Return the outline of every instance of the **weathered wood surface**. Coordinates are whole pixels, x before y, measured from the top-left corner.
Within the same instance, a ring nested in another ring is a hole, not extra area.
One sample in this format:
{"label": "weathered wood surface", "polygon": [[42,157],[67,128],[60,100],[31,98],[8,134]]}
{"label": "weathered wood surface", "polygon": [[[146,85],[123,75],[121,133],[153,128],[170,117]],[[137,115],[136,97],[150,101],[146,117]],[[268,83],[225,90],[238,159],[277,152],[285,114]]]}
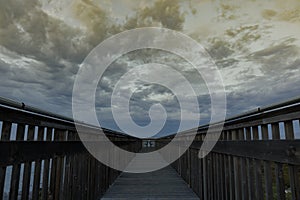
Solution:
{"label": "weathered wood surface", "polygon": [[[103,200],[116,199],[199,199],[197,196],[177,173],[172,167],[168,166],[164,168],[153,172],[143,173],[122,173],[104,195],[102,198]],[[157,158],[154,154],[153,158],[146,160],[144,156],[138,155],[129,165],[127,171],[133,169],[138,171],[142,169],[142,168],[146,169],[150,166],[156,166],[165,162],[162,158]],[[138,163],[143,163],[143,165],[135,165]]]}

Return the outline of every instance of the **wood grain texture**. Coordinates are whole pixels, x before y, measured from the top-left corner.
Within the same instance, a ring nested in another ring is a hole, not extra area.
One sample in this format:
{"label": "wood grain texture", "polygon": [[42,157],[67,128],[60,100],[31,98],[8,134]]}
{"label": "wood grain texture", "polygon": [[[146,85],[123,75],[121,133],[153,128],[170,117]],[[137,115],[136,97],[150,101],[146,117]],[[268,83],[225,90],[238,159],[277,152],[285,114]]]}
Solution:
{"label": "wood grain texture", "polygon": [[[102,198],[103,200],[116,199],[199,199],[195,193],[188,186],[171,166],[168,166],[164,168],[153,172],[145,173],[122,173],[104,195]],[[128,167],[132,169],[138,167],[134,169],[138,170],[144,167],[148,167],[150,165],[155,165],[165,161],[154,158],[149,160],[145,159],[143,155],[132,160]],[[143,161],[144,165],[137,167],[136,162],[138,161]]]}

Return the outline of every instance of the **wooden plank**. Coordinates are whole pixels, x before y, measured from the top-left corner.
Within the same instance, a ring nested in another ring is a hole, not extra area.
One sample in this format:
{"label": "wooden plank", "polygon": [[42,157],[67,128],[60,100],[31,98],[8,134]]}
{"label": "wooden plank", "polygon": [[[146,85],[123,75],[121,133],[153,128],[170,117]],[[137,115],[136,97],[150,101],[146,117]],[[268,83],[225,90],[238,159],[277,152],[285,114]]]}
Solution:
{"label": "wooden plank", "polygon": [[[45,159],[44,162],[43,178],[42,189],[42,200],[48,200],[48,196],[49,190],[48,191],[49,185],[49,171],[50,163],[50,159],[48,158],[49,159]],[[52,128],[47,128],[46,137],[46,141],[51,141],[52,133]]]}
{"label": "wooden plank", "polygon": [[198,161],[198,167],[199,165],[198,173],[199,173],[197,181],[198,181],[199,187],[198,185],[199,191],[198,195],[199,195],[202,200],[204,195],[203,187],[203,183],[204,185],[203,180],[204,179],[203,172],[203,159],[199,159],[198,156],[198,151],[196,151],[196,161]]}
{"label": "wooden plank", "polygon": [[225,191],[225,183],[226,185],[225,180],[225,156],[221,154],[219,155],[220,157],[220,161],[219,159],[220,165],[219,173],[221,178],[220,179],[221,194],[220,198],[221,200],[225,199],[226,194],[225,193],[226,189]]}
{"label": "wooden plank", "polygon": [[[271,162],[267,161],[264,161],[264,178],[265,188],[266,200],[273,200],[273,196],[272,179],[272,175]],[[268,131],[268,127],[267,125],[263,125],[261,126],[262,130],[262,137],[266,142],[269,138]]]}
{"label": "wooden plank", "polygon": [[259,160],[254,160],[255,179],[255,193],[256,199],[261,199],[265,198],[263,197],[262,182],[262,176],[261,165],[261,161]]}
{"label": "wooden plank", "polygon": [[213,166],[212,173],[212,181],[213,189],[212,196],[213,194],[213,199],[217,199],[218,197],[217,198],[218,193],[217,188],[218,181],[217,178],[218,180],[217,167],[217,160],[216,156],[217,157],[215,153],[213,153],[211,154],[212,158],[212,168]]}
{"label": "wooden plank", "polygon": [[269,139],[268,130],[268,126],[264,124],[262,126],[261,124],[262,138],[264,140],[268,140]]}
{"label": "wooden plank", "polygon": [[229,156],[225,155],[223,155],[224,159],[224,186],[225,197],[224,198],[225,200],[229,200],[230,198],[230,171],[232,169],[229,169]]}
{"label": "wooden plank", "polygon": [[252,127],[253,136],[253,140],[259,140],[259,135],[258,126],[253,126],[255,127]]}
{"label": "wooden plank", "polygon": [[269,200],[273,200],[273,195],[272,180],[271,163],[268,161],[264,161],[264,173],[265,189],[266,199]]}
{"label": "wooden plank", "polygon": [[233,159],[234,171],[234,180],[235,188],[234,186],[235,196],[234,194],[235,198],[236,199],[240,199],[242,198],[242,194],[241,193],[242,189],[241,172],[241,162],[240,160],[241,158],[234,157]]}
{"label": "wooden plank", "polygon": [[[56,171],[56,175],[55,188],[54,199],[60,199],[61,189],[62,178],[63,162],[63,158],[62,156],[58,156],[57,159]],[[66,131],[62,130],[57,130],[56,134],[55,132],[55,136],[56,136],[58,141],[64,141],[66,137]]]}
{"label": "wooden plank", "polygon": [[37,159],[42,159],[51,158],[55,155],[66,155],[75,154],[81,152],[86,152],[86,150],[82,143],[78,141],[69,141],[71,142],[63,141],[0,141],[0,153],[1,161],[0,166],[5,166],[18,163],[22,163],[28,161],[33,161]]}
{"label": "wooden plank", "polygon": [[251,140],[251,128],[250,127],[246,127],[245,130],[245,134],[246,138],[244,139],[248,140]]}
{"label": "wooden plank", "polygon": [[11,122],[3,121],[2,124],[2,130],[1,137],[1,141],[8,141],[10,140],[11,132],[12,123]]}
{"label": "wooden plank", "polygon": [[[139,174],[131,173],[122,173],[104,195],[102,198],[103,200],[110,199],[167,199],[185,199],[189,200],[194,199],[199,199],[195,193],[188,186],[176,172],[174,169],[169,166],[160,170],[152,172]],[[148,160],[144,162],[149,162]]]}
{"label": "wooden plank", "polygon": [[72,193],[71,199],[77,199],[81,198],[78,196],[80,195],[79,192],[79,183],[80,185],[78,178],[78,164],[77,164],[79,161],[78,156],[79,158],[79,154],[77,154],[73,156],[73,168],[72,181],[73,179],[72,186],[72,191],[71,195]]}
{"label": "wooden plank", "polygon": [[297,200],[300,199],[300,188],[299,175],[300,177],[299,170],[300,172],[299,167],[291,165],[289,165],[289,174],[290,182],[292,197],[293,200]]}
{"label": "wooden plank", "polygon": [[[51,158],[55,155],[68,155],[77,153],[82,152],[87,152],[81,141],[76,141],[0,141],[0,153],[1,161],[0,166],[5,166],[18,163],[22,163],[28,161],[33,161],[37,159],[42,159]],[[90,142],[93,143],[97,143],[98,145],[102,145],[102,142]],[[119,142],[122,144],[125,142]],[[132,142],[127,142],[130,143]],[[96,144],[91,144],[94,145]]]}
{"label": "wooden plank", "polygon": [[[295,200],[300,199],[300,186],[298,177],[299,177],[297,166],[293,165],[288,165],[288,169],[290,186],[292,195],[292,199]],[[293,122],[291,121],[286,121],[285,123],[284,121],[285,135],[286,139],[290,140],[294,140],[295,139],[295,135],[293,127]]]}
{"label": "wooden plank", "polygon": [[[280,163],[275,163],[275,172],[276,184],[277,198],[278,200],[282,200],[285,199],[285,189],[283,173],[282,164]],[[279,124],[277,123],[273,123],[272,126],[272,139],[274,140],[278,140],[280,139],[280,135]]]}
{"label": "wooden plank", "polygon": [[[36,200],[40,198],[39,194],[40,192],[40,186],[41,168],[41,159],[37,159],[38,160],[35,160],[34,176],[33,187],[32,195],[32,199]],[[37,139],[38,141],[42,141],[44,136],[45,127],[38,127],[38,135]]]}
{"label": "wooden plank", "polygon": [[[72,160],[71,156],[66,156],[65,172],[64,179],[63,183],[64,183],[63,189],[64,195],[63,199],[67,199],[65,200],[71,199],[71,194],[70,196],[72,185],[72,180],[71,182],[72,176],[72,171],[71,160]],[[72,135],[73,137],[73,133],[69,131],[68,130],[67,137],[67,141],[73,140]]]}
{"label": "wooden plank", "polygon": [[[2,123],[2,129],[1,138],[0,140],[3,141],[8,141],[10,139],[12,123],[4,121]],[[0,199],[3,199],[4,197],[4,188],[5,182],[6,170],[6,166],[2,166],[4,167],[0,167]]]}
{"label": "wooden plank", "polygon": [[272,126],[272,139],[275,140],[279,140],[280,138],[279,124],[277,123],[273,123]]}
{"label": "wooden plank", "polygon": [[295,139],[293,127],[293,122],[291,121],[286,121],[285,123],[284,121],[285,135],[286,139],[289,140],[293,140]]}
{"label": "wooden plank", "polygon": [[208,178],[209,190],[209,199],[213,199],[214,195],[214,184],[213,180],[214,176],[213,171],[213,164],[212,155],[213,153],[211,152],[207,155],[209,156],[208,163],[209,169],[208,167],[208,171],[209,177],[208,175],[209,180]]}
{"label": "wooden plank", "polygon": [[187,161],[186,159],[187,163],[187,182],[190,187],[191,185],[191,158],[190,160],[191,155],[190,148],[188,148],[187,151],[186,157]]}
{"label": "wooden plank", "polygon": [[203,158],[203,186],[204,200],[208,200],[208,173],[207,173],[208,171],[208,167],[207,156]]}
{"label": "wooden plank", "polygon": [[98,179],[98,177],[96,171],[97,171],[96,164],[96,159],[94,157],[90,156],[91,158],[91,171],[90,180],[90,184],[92,188],[92,190],[90,192],[90,199],[96,199],[96,197],[99,197],[97,196],[96,195],[97,191],[96,184],[96,179]]}
{"label": "wooden plank", "polygon": [[[253,163],[252,165],[253,160],[249,158],[247,158],[245,159],[246,163],[246,166],[245,164],[247,175],[246,173],[247,184],[248,188],[247,189],[248,197],[246,198],[250,199],[250,200],[255,198],[254,186],[253,179],[254,176],[253,171]],[[248,128],[245,128],[246,140],[250,142],[251,142],[252,138],[254,138],[253,134],[252,136],[251,128],[250,127],[246,127]]]}
{"label": "wooden plank", "polygon": [[247,169],[247,173],[248,189],[249,199],[255,199],[255,184],[254,182],[255,180],[253,164],[254,164],[254,159],[246,159]]}
{"label": "wooden plank", "polygon": [[[52,157],[50,177],[50,193],[53,198],[54,198],[55,192],[56,175],[56,171],[57,159],[57,155],[56,155]],[[53,138],[53,142],[57,142],[57,133],[55,129],[54,130],[53,134],[54,134]]]}
{"label": "wooden plank", "polygon": [[242,197],[243,200],[247,200],[249,199],[248,184],[247,177],[248,179],[247,174],[247,172],[248,168],[246,164],[246,159],[244,158],[240,158],[240,162],[241,174],[241,181],[242,179],[241,185],[242,183],[241,187],[241,191]]}
{"label": "wooden plank", "polygon": [[[296,148],[300,146],[300,140],[255,140],[251,141],[221,141],[217,142],[212,151],[213,152],[242,157],[263,160],[271,161],[289,164],[300,165],[300,148]],[[193,142],[190,148],[200,149],[202,142]]]}
{"label": "wooden plank", "polygon": [[[22,188],[22,199],[27,200],[29,197],[29,191],[31,175],[31,162],[26,162],[24,165],[23,181]],[[34,133],[35,127],[31,125],[28,126],[27,137],[27,141],[33,141],[34,139]]]}
{"label": "wooden plank", "polygon": [[233,156],[228,156],[229,160],[229,168],[230,172],[229,175],[229,180],[230,192],[229,190],[230,195],[230,199],[236,199],[235,196],[235,188],[234,173],[235,175],[234,166],[234,160]]}
{"label": "wooden plank", "polygon": [[[21,165],[19,164],[14,164],[12,170],[11,182],[10,189],[9,199],[12,200],[14,200],[18,198],[19,185],[20,175],[20,169]],[[18,124],[16,132],[16,140],[19,141],[24,140],[25,125],[23,124]]]}
{"label": "wooden plank", "polygon": [[283,167],[281,163],[275,163],[275,171],[276,183],[277,199],[280,200],[285,200],[285,187],[284,182]]}

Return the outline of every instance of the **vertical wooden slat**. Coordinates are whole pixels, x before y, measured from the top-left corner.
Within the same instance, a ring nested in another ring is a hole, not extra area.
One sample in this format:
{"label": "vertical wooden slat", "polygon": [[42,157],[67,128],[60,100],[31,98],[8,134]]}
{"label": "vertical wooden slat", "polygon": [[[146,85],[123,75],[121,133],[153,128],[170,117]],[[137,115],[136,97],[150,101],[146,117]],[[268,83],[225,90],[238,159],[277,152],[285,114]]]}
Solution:
{"label": "vertical wooden slat", "polygon": [[195,157],[196,155],[196,161],[198,161],[199,170],[198,168],[199,175],[197,180],[199,184],[199,195],[202,200],[204,198],[203,195],[204,197],[203,192],[203,178],[204,180],[203,173],[203,159],[198,159],[198,152],[197,150]]}
{"label": "vertical wooden slat", "polygon": [[225,199],[225,162],[224,164],[225,160],[225,156],[221,154],[220,155],[219,160],[220,166],[219,170],[220,178],[221,195],[220,198],[221,200]]}
{"label": "vertical wooden slat", "polygon": [[237,199],[237,200],[242,198],[241,191],[242,191],[241,186],[242,186],[241,183],[241,173],[240,162],[240,158],[235,157],[233,158],[234,168],[234,179],[235,189],[234,187],[235,191],[235,199]]}
{"label": "vertical wooden slat", "polygon": [[[276,184],[277,198],[278,200],[282,200],[285,199],[285,190],[283,174],[282,165],[281,163],[275,163],[275,170]],[[280,138],[280,136],[279,123],[273,123],[272,126],[272,139],[275,140],[279,140]]]}
{"label": "vertical wooden slat", "polygon": [[[250,200],[255,198],[254,185],[254,181],[253,176],[254,178],[253,169],[253,160],[249,158],[246,158],[247,179],[248,193],[248,197]],[[252,136],[251,129],[252,128],[248,127],[246,129],[246,140],[250,142],[253,137]]]}
{"label": "vertical wooden slat", "polygon": [[[33,186],[32,199],[39,199],[40,197],[40,186],[41,168],[41,161],[42,160],[38,159],[36,160],[35,161],[34,177]],[[40,141],[42,141],[44,136],[45,127],[38,127],[38,136],[37,140]]]}
{"label": "vertical wooden slat", "polygon": [[[88,158],[86,154],[82,154],[82,160],[83,160],[81,173],[82,191],[82,199],[87,199],[87,170]],[[113,175],[113,171],[110,172],[112,172],[109,177],[110,179],[110,186],[112,182],[111,183]]]}
{"label": "vertical wooden slat", "polygon": [[[265,189],[266,199],[269,200],[273,200],[273,193],[272,182],[271,163],[268,161],[264,161],[264,175]],[[264,125],[261,125],[262,131],[262,137],[264,140],[268,140],[269,138],[268,131],[268,127],[265,123]]]}
{"label": "vertical wooden slat", "polygon": [[[255,179],[255,195],[256,199],[263,199],[264,197],[263,198],[262,182],[262,178],[261,163],[260,161],[255,159],[253,162],[254,167]],[[252,126],[253,135],[253,139],[255,140],[259,140],[259,135],[258,126],[254,126],[253,128]]]}
{"label": "vertical wooden slat", "polygon": [[[64,181],[64,185],[63,187],[64,197],[62,198],[66,199],[70,199],[71,194],[72,181],[71,183],[72,172],[72,168],[71,163],[72,157],[73,156],[70,155],[66,156],[66,158],[65,172]],[[69,131],[68,130],[67,137],[67,141],[71,141],[73,140],[72,135],[73,137],[73,133]]]}
{"label": "vertical wooden slat", "polygon": [[[48,192],[49,184],[49,173],[50,159],[45,159],[44,162],[43,176],[42,191],[42,200],[47,200],[48,198],[48,194],[49,190]],[[51,141],[52,132],[52,128],[47,127],[49,128],[47,128],[46,137],[46,141]]]}
{"label": "vertical wooden slat", "polygon": [[300,177],[299,170],[300,172],[299,167],[295,166],[289,166],[289,170],[290,184],[292,195],[292,199],[295,200],[296,200],[300,199],[300,184],[299,175]]}
{"label": "vertical wooden slat", "polygon": [[252,126],[253,140],[259,140],[259,135],[258,126],[254,126],[253,128]]}
{"label": "vertical wooden slat", "polygon": [[203,181],[203,186],[204,200],[208,200],[208,171],[207,160],[207,156],[203,158],[203,179],[202,183]]}
{"label": "vertical wooden slat", "polygon": [[[299,176],[297,166],[292,165],[288,165],[289,177],[291,191],[293,200],[297,200],[300,199],[300,191]],[[285,123],[284,121],[285,135],[286,139],[289,140],[293,140],[295,139],[295,135],[293,127],[293,122],[291,121],[286,121]]]}
{"label": "vertical wooden slat", "polygon": [[234,160],[233,156],[228,156],[229,160],[228,159],[229,164],[228,169],[229,167],[229,184],[230,192],[229,190],[230,195],[230,199],[238,199],[236,198],[235,197],[235,192],[236,190],[235,185],[235,181],[234,179],[235,175]]}
{"label": "vertical wooden slat", "polygon": [[[51,166],[50,184],[50,194],[54,199],[55,191],[56,176],[57,178],[56,174],[57,158],[56,154],[52,159]],[[53,141],[57,141],[58,139],[58,134],[56,128],[53,133],[54,133]]]}
{"label": "vertical wooden slat", "polygon": [[218,199],[218,190],[217,186],[218,182],[217,165],[217,155],[216,153],[212,153],[212,157],[213,171],[212,175],[213,187],[213,199]]}
{"label": "vertical wooden slat", "polygon": [[284,200],[285,198],[285,189],[283,173],[283,168],[281,163],[276,163],[275,166],[276,185],[277,195],[277,199],[280,200]]}
{"label": "vertical wooden slat", "polygon": [[73,160],[73,176],[72,174],[73,180],[72,195],[72,199],[80,199],[80,184],[78,176],[79,178],[79,164],[81,161],[79,159],[79,154],[75,154],[77,155],[74,155]]}
{"label": "vertical wooden slat", "polygon": [[275,140],[279,140],[280,138],[279,123],[274,123],[271,125],[272,129],[272,139]]}
{"label": "vertical wooden slat", "polygon": [[96,165],[94,157],[91,156],[91,168],[90,183],[92,190],[91,188],[90,194],[91,192],[90,197],[90,199],[95,199],[97,198],[96,193],[96,178],[98,178],[97,176],[96,169]]}
{"label": "vertical wooden slat", "polygon": [[247,158],[246,160],[247,168],[247,176],[248,192],[248,196],[250,200],[253,199],[255,199],[254,181],[255,180],[254,177],[254,173],[253,164],[254,160],[252,159]]}
{"label": "vertical wooden slat", "polygon": [[247,162],[245,158],[240,158],[241,173],[242,183],[241,191],[242,195],[242,199],[245,200],[249,199],[248,185],[247,176],[247,172],[248,168],[247,166]]}
{"label": "vertical wooden slat", "polygon": [[[240,158],[239,161],[240,167],[241,185],[241,196],[243,200],[247,200],[248,198],[248,190],[247,173],[246,158]],[[239,129],[238,134],[239,132],[239,136],[238,136],[240,140],[244,140],[248,138],[249,140],[249,135],[248,133],[249,129],[246,129],[246,136],[244,133],[244,129]]]}
{"label": "vertical wooden slat", "polygon": [[190,187],[191,187],[191,152],[189,147],[187,150],[187,182]]}
{"label": "vertical wooden slat", "polygon": [[[57,158],[57,162],[55,168],[56,166],[56,177],[55,186],[54,199],[60,199],[61,189],[62,176],[63,158],[62,156],[58,156]],[[56,136],[58,141],[63,141],[65,137],[65,134],[66,132],[62,130],[57,130]]]}
{"label": "vertical wooden slat", "polygon": [[[10,139],[12,123],[4,121],[2,124],[2,130],[1,137],[1,141],[8,141]],[[6,171],[6,167],[0,167],[0,199],[3,199],[4,197],[4,189],[5,181]]]}
{"label": "vertical wooden slat", "polygon": [[[18,198],[19,185],[20,175],[20,169],[21,165],[19,164],[15,164],[14,166],[13,164],[12,173],[11,182],[9,198],[10,200],[14,200]],[[24,136],[25,126],[24,124],[18,124],[17,129],[16,141],[20,141],[24,140]]]}
{"label": "vertical wooden slat", "polygon": [[[224,172],[225,170],[224,179],[224,188],[225,186],[224,191],[225,195],[224,199],[227,200],[231,199],[230,198],[231,190],[231,188],[233,184],[231,182],[231,172],[232,168],[230,168],[230,163],[229,165],[230,160],[230,156],[226,155],[224,155]],[[223,138],[225,139],[223,140],[228,140],[227,134],[228,136],[228,131],[226,131],[223,133],[227,136]]]}
{"label": "vertical wooden slat", "polygon": [[244,139],[249,140],[251,140],[251,127],[246,127],[245,129],[246,133],[245,131],[246,138]]}
{"label": "vertical wooden slat", "polygon": [[[79,188],[78,189],[78,198],[82,199],[83,193],[83,180],[82,182],[83,176],[82,178],[83,173],[82,175],[84,160],[83,161],[83,156],[81,153],[78,157],[78,183]],[[107,170],[106,175],[107,177],[109,173],[109,172]],[[108,184],[108,178],[107,180],[107,186]],[[105,189],[106,190],[108,187],[105,188]]]}
{"label": "vertical wooden slat", "polygon": [[284,122],[285,135],[286,139],[290,140],[294,140],[295,139],[293,127],[293,122],[291,121],[288,121]]}
{"label": "vertical wooden slat", "polygon": [[[23,181],[22,188],[22,199],[27,200],[29,197],[29,190],[31,175],[31,162],[26,162],[24,165]],[[33,141],[34,137],[34,131],[35,127],[31,125],[28,126],[27,139],[29,141]]]}
{"label": "vertical wooden slat", "polygon": [[261,166],[261,162],[259,160],[255,160],[254,162],[255,170],[255,189],[256,199],[263,199],[264,197],[263,198],[262,182],[262,177]]}
{"label": "vertical wooden slat", "polygon": [[210,186],[209,187],[210,195],[210,199],[213,199],[214,197],[214,183],[213,179],[214,181],[213,166],[213,154],[212,151],[209,155],[208,164],[209,168],[208,172],[209,170],[209,180],[208,182]]}

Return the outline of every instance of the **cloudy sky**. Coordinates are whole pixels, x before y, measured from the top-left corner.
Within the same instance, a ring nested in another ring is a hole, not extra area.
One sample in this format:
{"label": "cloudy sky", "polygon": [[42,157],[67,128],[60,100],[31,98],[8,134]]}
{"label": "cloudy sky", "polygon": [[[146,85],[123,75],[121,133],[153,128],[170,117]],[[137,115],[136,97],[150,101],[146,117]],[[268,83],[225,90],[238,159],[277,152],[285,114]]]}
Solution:
{"label": "cloudy sky", "polygon": [[[29,105],[66,116],[72,116],[72,92],[74,80],[82,62],[92,49],[96,47],[103,40],[123,31],[139,27],[164,27],[184,33],[196,40],[206,49],[220,70],[224,82],[227,99],[227,116],[238,114],[257,107],[274,103],[298,96],[300,92],[300,2],[296,0],[253,0],[249,1],[233,0],[224,1],[192,0],[188,1],[168,0],[66,0],[62,1],[54,0],[28,0],[24,1],[14,0],[6,1],[0,0],[0,96],[23,102]],[[201,76],[194,71],[188,63],[174,55],[160,51],[145,50],[138,52],[132,52],[117,59],[107,70],[98,85],[96,96],[96,108],[99,120],[104,127],[118,129],[112,117],[110,99],[113,90],[116,83],[124,74],[137,65],[154,62],[166,64],[177,70],[185,76],[197,92],[200,105],[201,119],[200,124],[208,123],[210,116],[210,99]],[[165,108],[168,114],[167,123],[160,134],[176,132],[180,118],[180,111],[178,100],[169,89],[158,85],[151,85],[139,82],[131,86],[135,92],[131,99],[130,110],[133,120],[140,125],[146,125],[149,121],[148,109],[155,103],[161,103]]]}

